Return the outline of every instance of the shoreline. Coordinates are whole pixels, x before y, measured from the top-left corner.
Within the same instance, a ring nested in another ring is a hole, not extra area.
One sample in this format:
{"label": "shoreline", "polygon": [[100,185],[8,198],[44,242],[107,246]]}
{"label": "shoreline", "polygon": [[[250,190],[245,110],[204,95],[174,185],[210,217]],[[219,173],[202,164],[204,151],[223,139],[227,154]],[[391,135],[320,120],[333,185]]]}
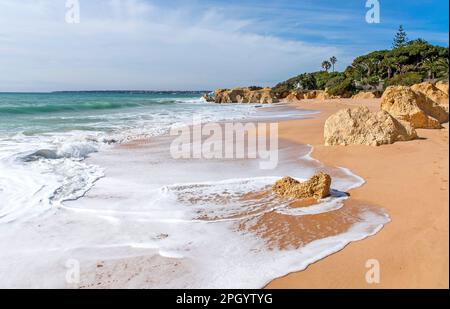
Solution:
{"label": "shoreline", "polygon": [[[308,108],[322,111],[313,119],[309,119],[280,122],[280,137],[295,143],[309,144],[313,146],[312,157],[330,167],[344,166],[367,181],[362,187],[350,190],[351,198],[344,204],[365,203],[385,208],[391,217],[391,221],[378,234],[363,241],[352,242],[346,248],[324,259],[312,264],[304,271],[296,272],[274,280],[265,287],[269,289],[286,288],[401,288],[449,288],[448,267],[449,250],[448,203],[448,123],[440,130],[417,130],[421,139],[378,147],[362,146],[341,146],[327,147],[323,146],[323,126],[327,117],[340,109],[363,105],[368,106],[370,110],[378,110],[380,99],[364,100],[340,99],[342,100],[320,101],[310,100],[293,104],[297,108]],[[366,262],[371,259],[376,259],[380,262],[381,278],[380,284],[369,284],[365,282]]]}
{"label": "shoreline", "polygon": [[[167,158],[168,145],[174,137],[167,135],[130,141],[107,149],[86,159],[85,163],[97,165],[107,172],[82,198],[64,202],[63,210],[54,214],[52,220],[27,231],[30,237],[46,235],[54,237],[54,230],[65,236],[52,238],[54,248],[69,246],[71,249],[61,255],[51,255],[44,259],[52,273],[41,285],[64,287],[62,266],[64,257],[77,258],[83,263],[83,280],[80,286],[64,286],[70,288],[114,288],[173,287],[171,280],[182,280],[173,283],[187,288],[194,283],[191,277],[203,280],[196,282],[199,288],[213,283],[205,273],[211,267],[224,273],[236,264],[227,259],[197,264],[190,252],[201,252],[200,258],[208,257],[215,250],[219,257],[223,246],[217,246],[224,234],[237,241],[232,245],[244,251],[232,256],[241,262],[253,248],[269,248],[267,260],[256,265],[249,254],[244,273],[233,274],[228,280],[229,287],[238,287],[248,278],[258,283],[242,287],[289,288],[326,288],[420,287],[446,287],[448,281],[448,225],[448,164],[444,160],[448,155],[448,124],[444,130],[419,130],[420,140],[378,147],[363,146],[323,147],[323,124],[329,115],[342,108],[365,105],[372,110],[378,109],[379,100],[342,100],[327,101],[307,100],[294,104],[283,103],[269,108],[258,116],[245,118],[239,121],[276,122],[279,126],[280,167],[273,173],[266,174],[255,166],[255,161],[200,160],[184,161]],[[275,181],[275,177],[292,176],[304,179],[317,170],[327,172],[337,181],[335,189],[350,194],[343,207],[322,209],[319,213],[309,210],[299,217],[280,212],[263,213],[274,202],[257,189]],[[370,233],[375,226],[371,224],[365,226],[360,239],[353,234],[340,246],[321,249],[316,258],[303,260],[309,251],[271,251],[272,246],[283,250],[291,246],[298,248],[317,239],[324,239],[332,235],[343,237],[349,226],[357,222],[360,214],[377,210],[390,216],[391,221]],[[201,200],[209,200],[208,189],[230,190],[248,202],[247,209],[222,207],[216,212],[202,206]],[[365,261],[377,258],[381,264],[381,285],[371,286],[365,283]],[[209,238],[199,223],[213,219],[217,223],[234,219],[210,231],[215,237]],[[181,208],[169,198],[173,195],[181,197],[185,206],[198,207],[196,212]],[[255,221],[240,216],[242,212],[262,212]],[[191,233],[199,239],[198,244],[183,237]],[[252,270],[255,265],[267,269],[255,275]],[[79,243],[80,232],[92,236]],[[250,238],[240,238],[236,231],[250,234]],[[171,221],[182,222],[182,226],[166,226]],[[154,265],[163,265],[159,272],[154,273]],[[16,241],[21,242],[25,234],[19,234]],[[246,176],[256,182],[245,183]],[[416,182],[415,172],[423,178]],[[78,212],[76,217],[69,216],[70,212]],[[184,282],[178,275],[187,276]],[[31,280],[28,286],[37,287]],[[178,212],[174,219],[172,211]],[[277,279],[290,271],[294,272]]]}
{"label": "shoreline", "polygon": [[[261,274],[254,279],[261,282],[253,287],[262,288],[278,276],[302,269],[314,261],[331,255],[347,246],[348,242],[360,241],[378,233],[384,226],[385,222],[381,223],[386,218],[380,219],[385,213],[375,205],[355,203],[352,207],[340,207],[333,210],[334,205],[322,206],[330,210],[323,210],[316,215],[312,209],[313,220],[309,220],[310,215],[302,216],[293,216],[272,212],[263,214],[254,222],[251,218],[236,222],[238,230],[256,236],[255,240],[264,242],[268,249],[274,246],[283,250],[290,245],[296,247],[314,240],[324,238],[327,248],[322,248],[315,258],[306,257],[300,252],[284,252],[284,263],[280,260],[278,269],[275,265],[268,272],[275,271],[269,276]],[[137,140],[121,145],[110,151],[111,159],[106,157],[94,159],[94,163],[100,159],[107,168],[106,177],[98,183],[91,193],[81,203],[87,202],[95,204],[104,203],[97,198],[110,195],[108,187],[117,182],[130,184],[139,179],[140,185],[152,183],[151,179],[143,174],[129,173],[124,170],[137,170],[153,175],[152,167],[148,165],[154,159],[144,159],[143,155],[149,158],[153,157],[152,153],[159,148],[165,153],[167,149],[167,144],[173,137],[165,135],[151,139]],[[163,170],[167,173],[166,177],[177,179],[179,183],[189,182],[182,187],[202,184],[208,184],[220,185],[225,179],[230,180],[240,179],[246,175],[254,180],[265,173],[258,170],[252,161],[235,161],[195,160],[190,163],[164,159],[163,165],[182,164],[183,170],[164,167],[156,170]],[[315,171],[322,170],[330,174],[337,181],[335,189],[345,192],[364,183],[360,177],[347,169],[330,167],[324,164],[311,155],[312,146],[302,143],[293,143],[280,136],[280,146],[284,149],[277,176],[291,175],[306,179],[299,175],[307,176]],[[128,287],[140,287],[147,286],[145,281],[128,282],[128,274],[121,271],[117,273],[112,273],[110,268],[116,268],[120,265],[125,265],[130,269],[134,269],[140,264],[145,263],[140,259],[134,260],[130,258],[119,261],[110,260],[104,267],[87,273],[85,278],[91,278],[93,273],[101,278],[113,276],[114,280],[125,281]],[[287,123],[312,119],[313,117],[298,117],[284,119],[274,116],[274,108],[269,108],[269,113],[260,115],[253,120],[276,122],[280,125]],[[115,283],[97,281],[84,281],[81,288],[102,287],[120,287]],[[253,191],[249,191],[245,196],[251,199],[259,200],[261,211],[268,207],[272,207],[261,198],[257,198]],[[366,213],[370,213],[376,216],[375,221],[362,221],[358,225],[355,220]],[[293,111],[292,115],[297,114],[294,107],[283,103],[279,108]],[[211,168],[217,169],[221,166],[228,170],[220,174],[209,172]],[[117,195],[124,199],[129,193],[115,190],[113,198]],[[308,108],[301,110],[309,115],[314,110],[314,117],[318,116],[316,109]],[[349,226],[364,226],[364,230],[357,229],[347,230]],[[196,171],[196,175],[181,175],[191,169]],[[120,159],[122,163],[119,167],[110,164]],[[245,166],[251,169],[243,174],[241,170]],[[228,262],[218,268],[219,273],[223,267],[229,267]],[[251,287],[239,283],[229,286]],[[160,258],[161,262],[169,263],[170,259]],[[152,274],[143,271],[141,276],[145,277]],[[172,188],[171,179],[167,179],[167,185]],[[208,178],[204,178],[203,173],[208,170]],[[212,282],[202,286],[216,286]],[[251,243],[241,243],[246,248]],[[250,117],[241,121],[253,121]],[[76,207],[81,204],[76,203],[70,207]],[[136,200],[138,192],[133,192]],[[299,267],[288,266],[293,263]],[[208,268],[209,261],[203,267]],[[288,267],[283,271],[279,271],[283,267]],[[152,266],[151,262],[144,269]],[[328,226],[322,230],[320,226]],[[294,262],[298,257],[302,258]],[[288,260],[292,262],[286,264]]]}

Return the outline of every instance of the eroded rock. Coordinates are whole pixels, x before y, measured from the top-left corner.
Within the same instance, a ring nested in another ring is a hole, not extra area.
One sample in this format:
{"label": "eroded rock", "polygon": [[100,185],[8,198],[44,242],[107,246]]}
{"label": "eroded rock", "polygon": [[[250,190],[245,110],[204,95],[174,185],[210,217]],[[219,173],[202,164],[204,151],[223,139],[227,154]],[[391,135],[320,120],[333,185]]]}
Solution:
{"label": "eroded rock", "polygon": [[265,88],[261,89],[255,88],[235,88],[233,89],[219,89],[215,91],[215,103],[251,103],[268,104],[280,102],[276,95],[271,88]]}
{"label": "eroded rock", "polygon": [[415,130],[409,123],[397,120],[385,111],[380,111],[375,113],[371,112],[367,107],[360,107],[352,109],[344,109],[329,117],[325,123],[324,133],[325,145],[329,146],[334,145],[347,145],[358,144],[363,145],[378,146],[386,144],[391,144],[397,141],[407,141],[417,138],[417,134]]}
{"label": "eroded rock", "polygon": [[291,198],[300,199],[314,198],[318,200],[329,196],[330,194],[331,180],[330,176],[322,172],[316,174],[306,182],[300,182],[290,177],[285,177],[278,181],[274,184],[272,189],[278,196]]}
{"label": "eroded rock", "polygon": [[440,128],[442,123],[448,122],[449,116],[445,108],[429,98],[421,92],[415,91],[410,87],[402,86],[392,86],[387,88],[383,95],[381,102],[381,109],[387,112],[396,118],[400,120],[409,122],[415,128],[435,129]]}

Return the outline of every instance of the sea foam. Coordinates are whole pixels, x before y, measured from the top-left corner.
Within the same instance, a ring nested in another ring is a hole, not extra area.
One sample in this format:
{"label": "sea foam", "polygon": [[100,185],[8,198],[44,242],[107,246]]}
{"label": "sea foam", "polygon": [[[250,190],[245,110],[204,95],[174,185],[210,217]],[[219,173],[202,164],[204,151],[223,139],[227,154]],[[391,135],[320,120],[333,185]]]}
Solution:
{"label": "sea foam", "polygon": [[[0,161],[0,203],[0,287],[49,287],[190,288],[260,288],[273,279],[305,268],[310,264],[344,248],[349,243],[374,235],[391,219],[383,210],[368,205],[344,206],[347,191],[362,185],[365,181],[345,168],[328,168],[310,157],[312,146],[282,143],[279,153],[280,163],[274,171],[264,171],[257,168],[257,162],[250,160],[225,161],[217,160],[174,160],[167,156],[169,139],[152,137],[147,147],[117,149],[105,140],[123,141],[149,133],[144,128],[134,127],[106,134],[102,132],[72,132],[35,136],[20,135],[2,139],[3,151]],[[333,195],[316,205],[306,208],[290,208],[290,200],[282,200],[272,194],[269,188],[278,178],[289,175],[304,181],[319,169],[333,175]],[[66,281],[67,261],[78,261],[81,267],[81,282],[73,283]],[[270,109],[262,108],[256,119],[270,119]],[[311,117],[311,112],[289,111],[289,116]],[[222,119],[209,112],[204,114],[207,120]],[[239,119],[243,114],[230,112],[230,119]],[[183,125],[181,118],[177,118],[178,125]]]}

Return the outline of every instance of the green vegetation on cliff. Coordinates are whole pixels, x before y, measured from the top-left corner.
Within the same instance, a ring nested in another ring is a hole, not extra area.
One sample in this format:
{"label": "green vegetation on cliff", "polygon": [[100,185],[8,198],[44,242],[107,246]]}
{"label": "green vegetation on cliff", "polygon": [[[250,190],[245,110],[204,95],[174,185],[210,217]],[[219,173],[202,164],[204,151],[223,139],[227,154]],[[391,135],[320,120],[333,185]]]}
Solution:
{"label": "green vegetation on cliff", "polygon": [[[435,46],[422,39],[408,41],[406,33],[401,26],[395,37],[392,50],[379,50],[356,58],[350,66],[343,72],[328,72],[330,68],[329,64],[321,63],[325,71],[301,74],[277,85],[272,89],[277,93],[283,93],[295,90],[327,90],[332,95],[342,95],[353,93],[358,90],[376,90],[381,91],[389,85],[410,85],[427,80],[448,80],[449,70],[449,51],[448,47]],[[332,57],[332,63],[336,63],[337,59]]]}

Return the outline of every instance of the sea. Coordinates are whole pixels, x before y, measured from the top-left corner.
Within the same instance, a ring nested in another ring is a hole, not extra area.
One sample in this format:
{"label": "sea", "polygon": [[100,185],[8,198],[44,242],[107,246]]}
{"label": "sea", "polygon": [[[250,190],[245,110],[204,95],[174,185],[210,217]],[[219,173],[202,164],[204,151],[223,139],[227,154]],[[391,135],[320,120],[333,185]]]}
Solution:
{"label": "sea", "polygon": [[[282,141],[279,146],[279,163],[276,169],[267,171],[259,169],[256,160],[176,160],[170,157],[170,129],[191,125],[194,118],[206,123],[223,122],[303,119],[313,117],[318,111],[297,110],[280,105],[236,104],[216,104],[204,102],[201,95],[206,92],[94,91],[89,92],[21,93],[0,93],[0,288],[260,288],[275,278],[304,269],[310,264],[342,249],[351,242],[361,240],[377,233],[390,220],[387,212],[371,205],[345,206],[349,191],[364,185],[366,181],[344,167],[328,167],[311,157],[312,146]],[[270,187],[276,180],[288,175],[303,181],[318,171],[324,171],[333,175],[332,196],[311,207],[292,208],[290,200],[282,200],[270,193]],[[143,144],[135,141],[149,141]]]}

